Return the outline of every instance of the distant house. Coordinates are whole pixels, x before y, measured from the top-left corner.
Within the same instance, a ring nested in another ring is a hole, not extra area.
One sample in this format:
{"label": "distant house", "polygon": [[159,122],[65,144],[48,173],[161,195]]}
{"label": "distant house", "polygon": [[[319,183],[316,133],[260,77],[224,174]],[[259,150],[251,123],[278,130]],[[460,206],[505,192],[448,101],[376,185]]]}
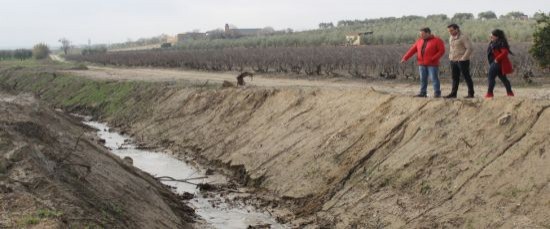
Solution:
{"label": "distant house", "polygon": [[177,34],[177,43],[179,43],[191,40],[199,40],[206,39],[206,33],[192,32],[188,32],[190,33]]}
{"label": "distant house", "polygon": [[519,17],[519,20],[529,20],[529,16],[527,15],[523,15]]}
{"label": "distant house", "polygon": [[225,24],[225,29],[224,34],[225,32],[225,37],[229,38],[233,38],[247,36],[258,36],[262,34],[262,29],[257,28],[245,29],[230,28],[228,24]]}
{"label": "distant house", "polygon": [[360,33],[352,33],[346,34],[346,46],[353,46],[364,45],[365,43],[365,36],[369,34],[371,34],[374,32],[362,32]]}
{"label": "distant house", "polygon": [[166,43],[170,43],[171,45],[175,45],[177,42],[177,36],[167,36],[166,41]]}

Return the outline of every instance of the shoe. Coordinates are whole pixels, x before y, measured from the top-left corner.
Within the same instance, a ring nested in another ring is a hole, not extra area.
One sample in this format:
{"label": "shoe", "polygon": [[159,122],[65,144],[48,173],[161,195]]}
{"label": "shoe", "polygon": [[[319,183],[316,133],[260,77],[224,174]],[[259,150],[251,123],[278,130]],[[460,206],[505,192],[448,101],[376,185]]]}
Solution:
{"label": "shoe", "polygon": [[512,97],[514,97],[515,96],[513,92],[509,92],[508,91],[507,96]]}
{"label": "shoe", "polygon": [[490,99],[494,97],[493,93],[486,93],[485,97],[486,99]]}
{"label": "shoe", "polygon": [[452,93],[446,96],[443,97],[445,98],[449,98],[447,99],[453,98],[457,98],[457,95]]}
{"label": "shoe", "polygon": [[436,94],[435,93],[434,98],[441,98],[441,95],[440,94]]}
{"label": "shoe", "polygon": [[474,95],[468,95],[463,98],[467,98],[466,99],[474,98]]}
{"label": "shoe", "polygon": [[415,95],[414,97],[420,97],[424,98],[428,96],[425,94],[420,93],[420,94]]}

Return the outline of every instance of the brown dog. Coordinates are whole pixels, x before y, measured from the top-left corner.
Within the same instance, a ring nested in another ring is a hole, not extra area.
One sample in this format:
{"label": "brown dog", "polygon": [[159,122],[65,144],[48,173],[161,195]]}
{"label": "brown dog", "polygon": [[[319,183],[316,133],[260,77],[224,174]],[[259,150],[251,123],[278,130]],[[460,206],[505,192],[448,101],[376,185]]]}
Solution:
{"label": "brown dog", "polygon": [[244,86],[245,84],[244,77],[249,76],[252,80],[253,74],[249,72],[244,72],[242,73],[236,77],[237,79],[237,85],[240,86]]}

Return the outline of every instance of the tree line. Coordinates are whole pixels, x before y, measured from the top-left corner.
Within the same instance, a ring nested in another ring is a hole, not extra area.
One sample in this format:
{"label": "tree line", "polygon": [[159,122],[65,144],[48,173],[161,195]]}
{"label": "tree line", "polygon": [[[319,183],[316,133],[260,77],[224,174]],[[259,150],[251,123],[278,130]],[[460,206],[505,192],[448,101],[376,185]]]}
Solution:
{"label": "tree line", "polygon": [[[248,69],[258,72],[276,72],[311,75],[366,77],[381,76],[387,78],[394,78],[401,76],[407,78],[416,76],[416,69],[413,63],[402,65],[398,65],[398,60],[416,38],[417,29],[408,33],[402,32],[400,28],[394,28],[393,33],[405,36],[412,35],[407,43],[387,44],[373,44],[365,46],[359,46],[347,47],[339,45],[299,45],[300,43],[280,46],[267,44],[261,45],[263,41],[256,38],[245,38],[230,40],[197,41],[197,46],[192,48],[146,50],[142,51],[108,52],[91,52],[84,55],[69,55],[69,59],[80,61],[88,61],[108,65],[154,67],[172,67],[211,71],[241,71]],[[478,28],[482,28],[485,38],[493,28],[503,28],[498,26],[504,20],[510,21],[506,25],[510,29],[505,29],[509,39],[513,45],[512,49],[515,54],[511,57],[514,62],[516,73],[525,74],[542,70],[536,66],[548,68],[550,64],[550,44],[550,16],[541,14],[530,29],[532,33],[524,32],[523,24],[532,22],[514,18],[490,19],[484,19],[486,23],[479,23]],[[487,39],[482,42],[477,42],[471,67],[474,76],[486,76],[486,51]],[[413,28],[419,24],[427,25],[446,34],[447,23],[438,27],[420,23],[416,20],[425,20],[429,18],[431,22],[439,20],[448,20],[445,15],[431,15],[425,18],[419,18],[415,16],[402,17],[399,21],[409,20],[409,27]],[[517,42],[509,37],[520,36],[534,42]],[[465,18],[462,26],[471,21],[471,16],[458,14],[454,17]],[[368,23],[374,24],[379,23],[383,24],[385,20],[396,20],[389,18],[374,20]],[[472,40],[476,41],[475,33],[471,34]],[[444,65],[448,63],[445,56],[443,60]],[[448,35],[444,35],[442,39],[447,40]],[[257,45],[245,45],[251,42]],[[228,41],[230,45],[226,48]]]}
{"label": "tree line", "polygon": [[19,60],[24,60],[32,58],[39,59],[43,59],[48,57],[50,53],[50,49],[47,45],[43,43],[39,43],[34,46],[33,49],[27,49],[5,50],[0,50],[0,60],[10,60],[14,59]]}
{"label": "tree line", "polygon": [[[430,27],[436,35],[447,36],[446,25],[457,22],[472,38],[474,42],[488,42],[487,34],[493,29],[497,28],[507,31],[515,31],[509,34],[509,40],[516,42],[531,42],[536,22],[545,13],[537,13],[529,16],[517,11],[498,16],[492,11],[480,12],[476,17],[471,13],[457,13],[450,17],[444,14],[436,14],[425,16],[410,15],[399,17],[386,17],[373,19],[355,20],[342,20],[335,23],[331,22],[320,22],[317,29],[297,32],[289,30],[283,33],[275,33],[268,35],[245,37],[234,39],[223,39],[223,36],[211,36],[206,39],[190,40],[179,44],[174,48],[187,49],[228,48],[245,47],[249,48],[256,47],[295,47],[329,45],[336,46],[345,44],[345,34],[370,31],[374,33],[366,37],[367,44],[397,44],[410,43],[416,39],[418,28],[426,26]],[[163,34],[155,37],[147,38],[141,38],[135,41],[130,41],[108,45],[110,49],[116,49],[163,43],[167,41],[167,35]]]}
{"label": "tree line", "polygon": [[28,59],[32,57],[32,50],[28,49],[18,49],[14,50],[0,50],[0,60],[9,60],[13,59],[22,60]]}

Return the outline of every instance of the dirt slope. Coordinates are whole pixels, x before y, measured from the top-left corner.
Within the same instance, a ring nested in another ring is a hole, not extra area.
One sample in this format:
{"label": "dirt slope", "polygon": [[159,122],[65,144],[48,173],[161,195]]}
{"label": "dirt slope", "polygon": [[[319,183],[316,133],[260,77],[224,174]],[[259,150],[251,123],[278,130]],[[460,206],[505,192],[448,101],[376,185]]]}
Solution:
{"label": "dirt slope", "polygon": [[132,123],[130,131],[146,142],[155,142],[164,146],[235,166],[243,166],[250,178],[249,184],[268,189],[280,195],[305,200],[306,206],[295,209],[301,221],[321,222],[343,229],[355,225],[361,228],[382,226],[397,227],[533,227],[550,226],[550,158],[548,154],[550,150],[550,101],[503,97],[488,101],[480,100],[460,100],[420,99],[364,90],[298,89],[225,89],[221,90],[170,90],[152,107],[153,113],[125,122]]}
{"label": "dirt slope", "polygon": [[0,228],[93,228],[97,227],[108,228],[191,228],[195,212],[185,205],[169,190],[149,175],[123,163],[120,159],[101,147],[94,138],[94,131],[81,125],[78,121],[60,112],[53,111],[42,105],[30,95],[17,96],[0,94]]}
{"label": "dirt slope", "polygon": [[[372,228],[456,228],[542,228],[550,226],[550,140],[550,104],[548,89],[516,89],[520,97],[511,98],[498,96],[494,99],[455,100],[414,98],[388,90],[347,87],[257,87],[220,89],[220,86],[200,87],[182,87],[167,83],[134,84],[105,81],[72,83],[67,78],[44,75],[36,78],[4,77],[2,82],[11,89],[35,91],[51,102],[69,109],[92,111],[132,134],[141,141],[205,159],[214,164],[225,163],[239,171],[248,185],[263,188],[283,197],[283,202],[294,202],[295,217],[281,217],[301,227]],[[405,90],[415,91],[416,85]]]}

